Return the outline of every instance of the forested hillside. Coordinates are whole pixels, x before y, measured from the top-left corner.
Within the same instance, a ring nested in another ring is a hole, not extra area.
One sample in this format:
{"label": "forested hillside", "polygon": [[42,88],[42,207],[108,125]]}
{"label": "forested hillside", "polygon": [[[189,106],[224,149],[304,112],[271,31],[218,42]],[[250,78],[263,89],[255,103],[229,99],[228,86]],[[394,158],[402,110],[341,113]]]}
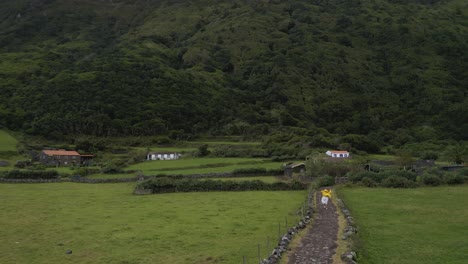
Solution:
{"label": "forested hillside", "polygon": [[233,0],[229,1],[201,0],[1,0],[0,8],[0,126],[33,134],[53,136],[83,134],[100,136],[125,135],[195,134],[208,132],[219,135],[265,134],[282,127],[300,127],[316,133],[344,135],[354,134],[370,136],[382,143],[398,144],[410,138],[421,141],[432,139],[468,140],[468,57],[468,22],[467,1],[463,0],[290,0]]}

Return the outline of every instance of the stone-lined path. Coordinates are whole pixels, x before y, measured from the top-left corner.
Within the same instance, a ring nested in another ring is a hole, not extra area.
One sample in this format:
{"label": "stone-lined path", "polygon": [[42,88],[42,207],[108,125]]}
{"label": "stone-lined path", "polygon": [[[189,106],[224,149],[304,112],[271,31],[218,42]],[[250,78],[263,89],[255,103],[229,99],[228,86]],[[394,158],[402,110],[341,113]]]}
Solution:
{"label": "stone-lined path", "polygon": [[332,258],[335,253],[337,245],[338,225],[338,215],[336,207],[330,199],[326,210],[320,204],[321,194],[319,190],[315,194],[317,204],[315,213],[314,213],[312,226],[293,252],[289,256],[289,260],[288,264],[330,264],[333,262]]}

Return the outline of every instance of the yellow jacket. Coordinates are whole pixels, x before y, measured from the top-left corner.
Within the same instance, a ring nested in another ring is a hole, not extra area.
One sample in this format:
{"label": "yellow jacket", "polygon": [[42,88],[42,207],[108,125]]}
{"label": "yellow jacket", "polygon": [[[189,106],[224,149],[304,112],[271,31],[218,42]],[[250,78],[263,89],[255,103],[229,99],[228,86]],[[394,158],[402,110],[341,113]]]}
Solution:
{"label": "yellow jacket", "polygon": [[322,197],[323,196],[325,196],[331,198],[331,192],[333,191],[326,189],[325,189],[321,190]]}

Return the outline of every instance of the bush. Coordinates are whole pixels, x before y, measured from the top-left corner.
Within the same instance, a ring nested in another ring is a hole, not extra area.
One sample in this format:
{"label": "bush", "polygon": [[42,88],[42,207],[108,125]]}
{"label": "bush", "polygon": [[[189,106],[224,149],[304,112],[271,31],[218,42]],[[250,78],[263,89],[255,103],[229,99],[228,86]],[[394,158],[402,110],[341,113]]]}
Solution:
{"label": "bush", "polygon": [[465,180],[465,179],[462,175],[452,174],[446,174],[444,177],[445,182],[450,185],[464,184]]}
{"label": "bush", "polygon": [[389,170],[379,173],[382,179],[385,179],[391,176],[396,176],[403,177],[409,180],[414,181],[416,180],[417,175],[415,172],[408,170]]}
{"label": "bush", "polygon": [[21,171],[17,170],[14,170],[10,171],[4,175],[4,178],[9,179],[56,179],[60,176],[59,175],[57,171],[39,171],[27,170]]}
{"label": "bush", "polygon": [[80,175],[81,176],[85,176],[98,173],[101,171],[100,169],[96,168],[80,167],[82,168],[78,168],[74,174]]}
{"label": "bush", "polygon": [[135,188],[139,190],[144,189],[151,190],[152,193],[186,192],[195,192],[218,191],[242,191],[265,190],[270,190],[274,191],[283,190],[299,190],[306,189],[306,185],[301,183],[302,182],[295,181],[291,183],[279,182],[272,183],[272,184],[263,182],[258,180],[250,181],[231,181],[209,180],[179,179],[167,178],[156,178],[142,182]]}
{"label": "bush", "polygon": [[362,171],[364,172],[353,173],[349,174],[349,180],[354,183],[357,183],[361,181],[365,178],[371,179],[377,182],[379,182],[375,179],[378,179],[378,173],[367,171]]}
{"label": "bush", "polygon": [[122,169],[118,166],[115,164],[110,164],[100,170],[102,171],[101,172],[105,174],[117,174],[122,172]]}
{"label": "bush", "polygon": [[323,177],[319,177],[316,181],[316,183],[315,183],[317,188],[325,187],[329,186],[333,186],[335,184],[335,180],[334,177],[328,176],[321,176]]}
{"label": "bush", "polygon": [[390,176],[382,181],[382,185],[383,187],[396,188],[413,188],[417,186],[417,184],[413,181],[407,179],[407,178],[400,176]]}
{"label": "bush", "polygon": [[235,169],[233,172],[234,175],[244,175],[253,174],[251,175],[260,174],[264,174],[268,171],[264,168],[246,168],[242,169],[242,168],[240,169]]}
{"label": "bush", "polygon": [[368,177],[364,177],[359,183],[361,185],[367,187],[374,187],[378,186],[378,183],[372,179]]}
{"label": "bush", "polygon": [[426,160],[437,160],[439,156],[439,154],[437,152],[433,151],[425,151],[427,152],[423,152],[422,156],[421,154],[421,159]]}
{"label": "bush", "polygon": [[435,175],[429,174],[425,174],[422,178],[422,182],[426,185],[433,186],[437,186],[441,184],[442,182],[441,178]]}

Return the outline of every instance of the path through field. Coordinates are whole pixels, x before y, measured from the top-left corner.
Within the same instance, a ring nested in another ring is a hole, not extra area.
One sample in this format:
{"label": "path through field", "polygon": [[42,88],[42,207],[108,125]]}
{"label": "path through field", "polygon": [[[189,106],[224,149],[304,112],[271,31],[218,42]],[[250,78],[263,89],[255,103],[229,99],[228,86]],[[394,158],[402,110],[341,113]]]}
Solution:
{"label": "path through field", "polygon": [[312,226],[297,247],[294,252],[290,255],[288,264],[331,264],[337,246],[338,222],[338,215],[336,207],[330,198],[327,209],[323,208],[320,203],[321,196],[320,191],[316,192],[317,209],[314,215],[314,220]]}

